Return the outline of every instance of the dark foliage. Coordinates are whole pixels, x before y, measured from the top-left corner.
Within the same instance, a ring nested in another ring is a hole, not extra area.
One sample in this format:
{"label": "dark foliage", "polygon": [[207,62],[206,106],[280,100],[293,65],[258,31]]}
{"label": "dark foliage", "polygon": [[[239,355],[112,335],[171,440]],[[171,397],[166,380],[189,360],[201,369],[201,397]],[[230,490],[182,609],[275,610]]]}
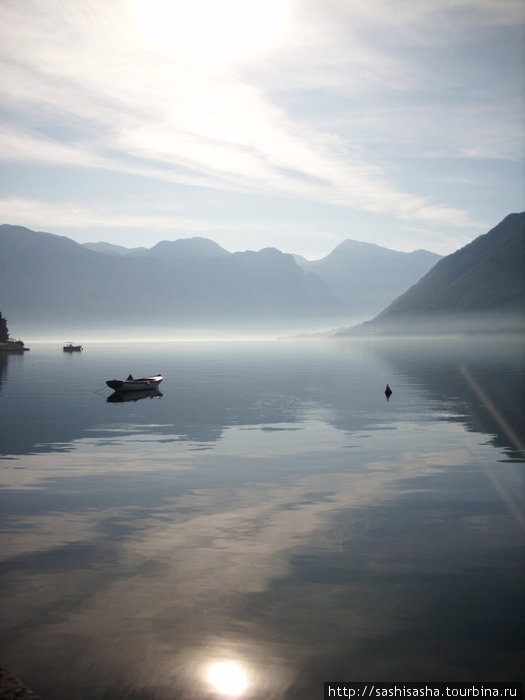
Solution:
{"label": "dark foliage", "polygon": [[9,338],[9,333],[7,325],[7,321],[5,317],[3,316],[1,312],[0,313],[0,342],[7,342]]}

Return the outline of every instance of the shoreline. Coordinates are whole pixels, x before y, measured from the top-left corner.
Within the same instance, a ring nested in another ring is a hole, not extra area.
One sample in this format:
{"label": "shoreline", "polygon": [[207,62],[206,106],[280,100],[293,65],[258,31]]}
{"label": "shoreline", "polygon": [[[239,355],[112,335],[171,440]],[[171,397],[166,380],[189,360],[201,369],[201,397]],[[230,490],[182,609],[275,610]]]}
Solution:
{"label": "shoreline", "polygon": [[24,342],[20,340],[15,341],[9,340],[4,342],[0,342],[0,352],[15,353],[22,353],[29,350],[29,348],[25,347]]}
{"label": "shoreline", "polygon": [[0,700],[41,700],[40,696],[37,695],[30,689],[13,673],[3,666],[0,665]]}

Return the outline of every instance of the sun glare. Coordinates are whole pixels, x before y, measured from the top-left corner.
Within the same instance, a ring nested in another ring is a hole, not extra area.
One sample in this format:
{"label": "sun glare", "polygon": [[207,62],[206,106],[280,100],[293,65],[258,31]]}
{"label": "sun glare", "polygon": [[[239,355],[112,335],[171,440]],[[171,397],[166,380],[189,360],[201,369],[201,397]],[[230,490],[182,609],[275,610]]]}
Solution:
{"label": "sun glare", "polygon": [[247,678],[245,673],[238,663],[230,662],[218,662],[210,667],[208,675],[208,680],[214,690],[227,698],[241,697],[247,686]]}
{"label": "sun glare", "polygon": [[139,31],[144,41],[151,45],[162,47],[172,47],[206,60],[233,60],[247,58],[267,50],[282,38],[289,15],[289,8],[287,0],[191,0],[137,0],[137,18],[139,25]]}

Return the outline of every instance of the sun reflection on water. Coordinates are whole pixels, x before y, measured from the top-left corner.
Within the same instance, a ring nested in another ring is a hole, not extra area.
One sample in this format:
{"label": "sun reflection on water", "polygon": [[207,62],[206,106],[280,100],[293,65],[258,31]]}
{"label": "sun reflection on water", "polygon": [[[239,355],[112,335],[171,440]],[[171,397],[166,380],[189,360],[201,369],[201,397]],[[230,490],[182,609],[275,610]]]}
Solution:
{"label": "sun reflection on water", "polygon": [[248,676],[246,671],[239,662],[229,661],[220,661],[211,664],[207,667],[206,676],[208,682],[216,692],[225,698],[239,698],[243,696],[248,687]]}

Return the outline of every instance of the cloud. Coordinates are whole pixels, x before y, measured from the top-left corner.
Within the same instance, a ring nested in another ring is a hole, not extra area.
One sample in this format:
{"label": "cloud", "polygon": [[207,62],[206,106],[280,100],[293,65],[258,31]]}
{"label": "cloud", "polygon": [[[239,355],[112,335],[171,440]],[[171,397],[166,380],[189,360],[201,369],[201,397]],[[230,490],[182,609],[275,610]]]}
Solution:
{"label": "cloud", "polygon": [[[255,221],[241,222],[230,219],[223,221],[205,217],[182,215],[175,203],[148,204],[142,201],[139,208],[131,203],[124,213],[119,205],[92,204],[88,206],[81,203],[57,202],[12,197],[0,199],[0,221],[25,226],[34,230],[60,231],[80,242],[93,242],[98,235],[97,231],[112,231],[114,241],[128,247],[133,246],[132,234],[136,236],[136,245],[152,246],[160,240],[198,236],[211,237],[232,252],[237,250],[258,249],[268,246],[267,235],[268,223]],[[311,258],[321,257],[337,244],[338,240],[329,234],[324,235],[311,225],[302,227],[299,234],[293,225],[275,221],[272,225],[272,234],[296,243],[284,248],[294,253],[297,246],[312,245]],[[148,231],[148,237],[144,237],[144,231]]]}
{"label": "cloud", "polygon": [[49,164],[76,165],[87,167],[103,167],[104,163],[103,159],[79,144],[68,144],[52,139],[46,139],[27,131],[5,124],[0,130],[0,141],[1,159],[15,161],[44,162]]}
{"label": "cloud", "polygon": [[125,214],[118,208],[85,206],[81,204],[63,203],[54,203],[36,200],[13,198],[0,199],[0,219],[9,222],[19,221],[23,212],[21,224],[30,227],[40,227],[43,220],[49,228],[64,228],[68,229],[87,228],[95,229],[100,227],[123,228],[136,228],[153,229],[158,231],[167,230],[179,230],[195,234],[210,232],[210,228],[218,232],[234,228],[235,224],[224,224],[216,223],[214,227],[208,219],[190,218],[181,216],[173,209],[163,215],[156,213],[147,213],[133,212]]}
{"label": "cloud", "polygon": [[[55,33],[47,34],[54,7],[34,2],[35,16],[27,29],[27,15],[15,21],[8,49],[17,61],[24,59],[25,66],[10,67],[17,74],[5,84],[6,99],[13,105],[22,102],[44,111],[44,115],[88,133],[89,141],[74,141],[52,145],[51,140],[39,141],[30,132],[15,134],[6,155],[27,158],[32,149],[38,159],[69,160],[90,167],[118,168],[178,182],[251,190],[312,199],[374,211],[392,211],[396,214],[440,218],[441,207],[428,206],[418,198],[398,190],[379,167],[342,151],[330,135],[317,132],[314,126],[290,122],[283,110],[270,103],[259,88],[207,65],[181,62],[177,53],[160,56],[145,51],[126,31],[125,21],[115,42],[104,43],[105,25],[114,21],[115,2],[106,13],[97,2],[88,4],[93,14],[81,28],[82,12],[71,12],[62,19],[70,33],[57,42]],[[163,167],[132,166],[119,160],[120,154],[150,161]],[[177,171],[180,166],[196,173],[191,179]],[[315,184],[307,179],[289,175],[293,171],[317,180]],[[22,96],[19,85],[25,86]]]}
{"label": "cloud", "polygon": [[[191,50],[189,38],[167,32],[155,42],[155,22],[146,33],[139,22],[144,3],[92,0],[66,7],[57,0],[30,0],[24,7],[11,1],[0,5],[5,127],[0,135],[1,159],[28,164],[32,162],[122,173],[154,181],[211,190],[272,197],[394,217],[399,221],[421,222],[439,228],[477,226],[466,206],[457,207],[419,177],[399,178],[400,164],[411,158],[516,158],[522,140],[518,94],[495,106],[491,86],[508,84],[496,58],[493,76],[502,78],[475,92],[468,86],[478,62],[468,55],[471,32],[495,31],[517,22],[518,2],[435,0],[417,5],[401,0],[394,10],[383,0],[360,3],[338,1],[286,3],[287,15],[273,44],[261,45],[259,53],[213,59]],[[448,71],[450,55],[460,70]],[[9,202],[23,201],[23,193]]]}

